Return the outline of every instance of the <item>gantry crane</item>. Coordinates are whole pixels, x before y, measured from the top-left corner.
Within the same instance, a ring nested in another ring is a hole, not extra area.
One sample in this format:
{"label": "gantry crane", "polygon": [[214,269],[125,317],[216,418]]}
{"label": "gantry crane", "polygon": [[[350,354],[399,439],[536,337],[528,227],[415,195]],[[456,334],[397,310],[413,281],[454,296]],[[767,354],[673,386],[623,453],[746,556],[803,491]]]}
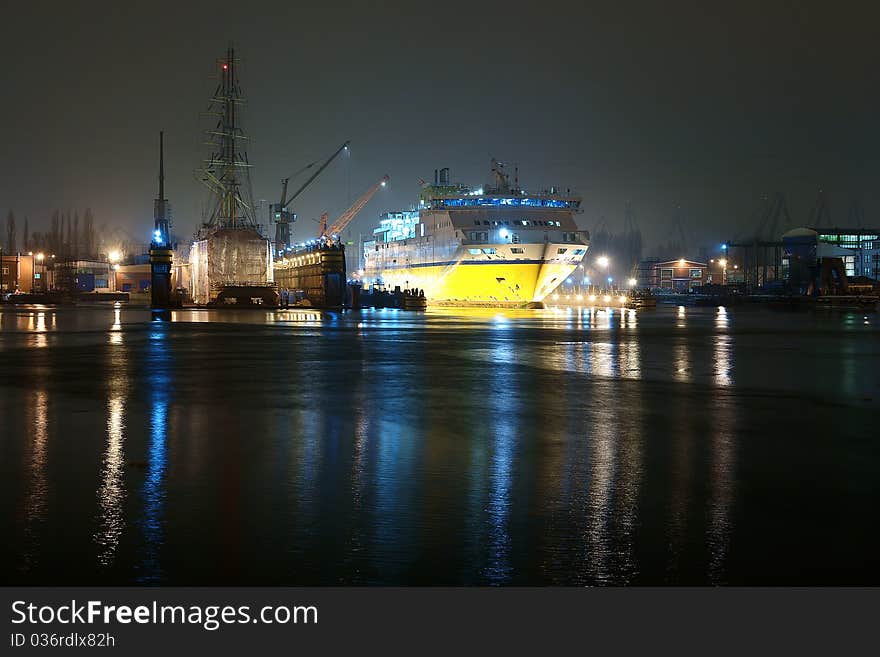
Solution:
{"label": "gantry crane", "polygon": [[287,209],[294,199],[298,197],[339,154],[349,148],[350,140],[344,143],[301,185],[299,189],[288,198],[287,189],[291,177],[295,177],[314,166],[318,162],[312,162],[292,176],[282,180],[282,190],[280,202],[271,206],[271,210],[276,226],[275,240],[277,249],[281,249],[290,243],[290,225],[295,219],[295,214]]}
{"label": "gantry crane", "polygon": [[391,177],[387,174],[366,192],[349,208],[341,215],[329,226],[327,225],[328,217],[328,213],[323,213],[320,220],[319,237],[338,235],[342,232],[363,208],[380,188],[385,186]]}

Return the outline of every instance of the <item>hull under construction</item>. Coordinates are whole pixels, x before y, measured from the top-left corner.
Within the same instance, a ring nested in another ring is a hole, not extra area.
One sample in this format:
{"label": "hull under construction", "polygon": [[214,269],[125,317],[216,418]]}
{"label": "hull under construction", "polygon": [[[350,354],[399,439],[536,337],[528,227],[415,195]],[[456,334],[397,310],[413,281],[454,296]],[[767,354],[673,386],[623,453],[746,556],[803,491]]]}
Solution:
{"label": "hull under construction", "polygon": [[308,244],[286,250],[285,255],[274,262],[274,279],[278,285],[282,305],[295,304],[319,308],[340,308],[345,301],[346,285],[346,275],[344,245],[335,240],[316,240],[312,245]]}
{"label": "hull under construction", "polygon": [[192,299],[198,305],[249,305],[272,306],[278,304],[278,292],[272,278],[271,253],[269,241],[260,235],[256,230],[244,228],[222,228],[207,233],[204,238],[193,243],[190,252]]}

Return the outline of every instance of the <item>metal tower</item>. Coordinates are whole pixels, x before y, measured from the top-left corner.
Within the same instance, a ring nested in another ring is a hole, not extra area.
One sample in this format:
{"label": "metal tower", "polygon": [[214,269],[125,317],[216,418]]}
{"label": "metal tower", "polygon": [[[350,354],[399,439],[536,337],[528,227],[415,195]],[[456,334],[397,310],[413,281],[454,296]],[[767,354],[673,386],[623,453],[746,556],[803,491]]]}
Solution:
{"label": "metal tower", "polygon": [[154,230],[150,247],[151,283],[151,304],[154,309],[165,309],[171,307],[171,275],[173,251],[170,233],[170,223],[168,215],[168,202],[164,195],[164,134],[160,131],[159,150],[159,193],[154,202]]}
{"label": "metal tower", "polygon": [[203,225],[204,230],[219,228],[246,228],[257,229],[250,175],[250,165],[245,148],[246,137],[239,124],[239,109],[245,102],[241,97],[240,88],[236,72],[237,64],[233,48],[229,46],[225,57],[217,61],[220,80],[210,102],[207,114],[218,117],[214,128],[205,132],[211,151],[209,158],[203,161],[203,166],[198,172],[202,181],[211,193]]}

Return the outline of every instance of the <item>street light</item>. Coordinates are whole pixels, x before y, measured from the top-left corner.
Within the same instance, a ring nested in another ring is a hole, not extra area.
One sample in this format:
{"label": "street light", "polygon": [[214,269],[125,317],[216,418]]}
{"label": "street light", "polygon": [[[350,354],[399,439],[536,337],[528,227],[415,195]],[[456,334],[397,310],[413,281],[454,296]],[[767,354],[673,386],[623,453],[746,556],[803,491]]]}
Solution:
{"label": "street light", "polygon": [[112,291],[115,292],[117,291],[117,274],[119,266],[118,264],[122,256],[121,252],[117,250],[109,251],[108,257],[113,273],[113,287]]}
{"label": "street light", "polygon": [[609,264],[609,258],[606,256],[601,256],[597,258],[597,263],[600,267],[605,268],[607,268]]}
{"label": "street light", "polygon": [[628,280],[628,284],[630,288],[635,287],[636,283],[637,285],[637,280],[634,278],[629,278]]}

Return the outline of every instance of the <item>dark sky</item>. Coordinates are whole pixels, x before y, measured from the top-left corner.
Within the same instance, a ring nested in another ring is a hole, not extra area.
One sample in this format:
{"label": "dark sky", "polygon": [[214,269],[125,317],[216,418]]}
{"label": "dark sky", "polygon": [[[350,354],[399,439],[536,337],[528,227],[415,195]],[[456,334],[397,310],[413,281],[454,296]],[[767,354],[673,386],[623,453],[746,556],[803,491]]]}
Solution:
{"label": "dark sky", "polygon": [[697,240],[711,242],[741,232],[729,224],[751,216],[763,193],[784,192],[797,223],[806,223],[820,185],[827,191],[834,221],[844,225],[850,200],[860,198],[870,224],[879,224],[878,161],[878,39],[868,3],[741,2],[489,3],[422,2],[342,3],[258,2],[17,3],[4,9],[0,29],[3,140],[0,213],[11,208],[40,227],[54,208],[93,208],[97,223],[117,224],[147,241],[152,221],[158,129],[166,130],[167,188],[179,234],[189,234],[199,221],[204,194],[193,173],[203,153],[200,137],[216,59],[233,40],[241,57],[240,80],[249,104],[245,116],[256,199],[276,200],[280,178],[331,152],[347,138],[354,144],[349,160],[338,160],[298,203],[297,237],[311,236],[322,209],[336,214],[386,171],[393,181],[362,213],[355,228],[366,232],[380,210],[406,207],[417,198],[419,177],[430,178],[435,167],[450,166],[455,180],[478,185],[487,178],[489,156],[519,165],[521,180],[527,188],[555,184],[576,189],[585,197],[581,226],[592,228],[603,215],[612,226],[622,223],[624,202],[630,200],[648,241],[657,241],[669,228],[672,205],[680,203]]}

